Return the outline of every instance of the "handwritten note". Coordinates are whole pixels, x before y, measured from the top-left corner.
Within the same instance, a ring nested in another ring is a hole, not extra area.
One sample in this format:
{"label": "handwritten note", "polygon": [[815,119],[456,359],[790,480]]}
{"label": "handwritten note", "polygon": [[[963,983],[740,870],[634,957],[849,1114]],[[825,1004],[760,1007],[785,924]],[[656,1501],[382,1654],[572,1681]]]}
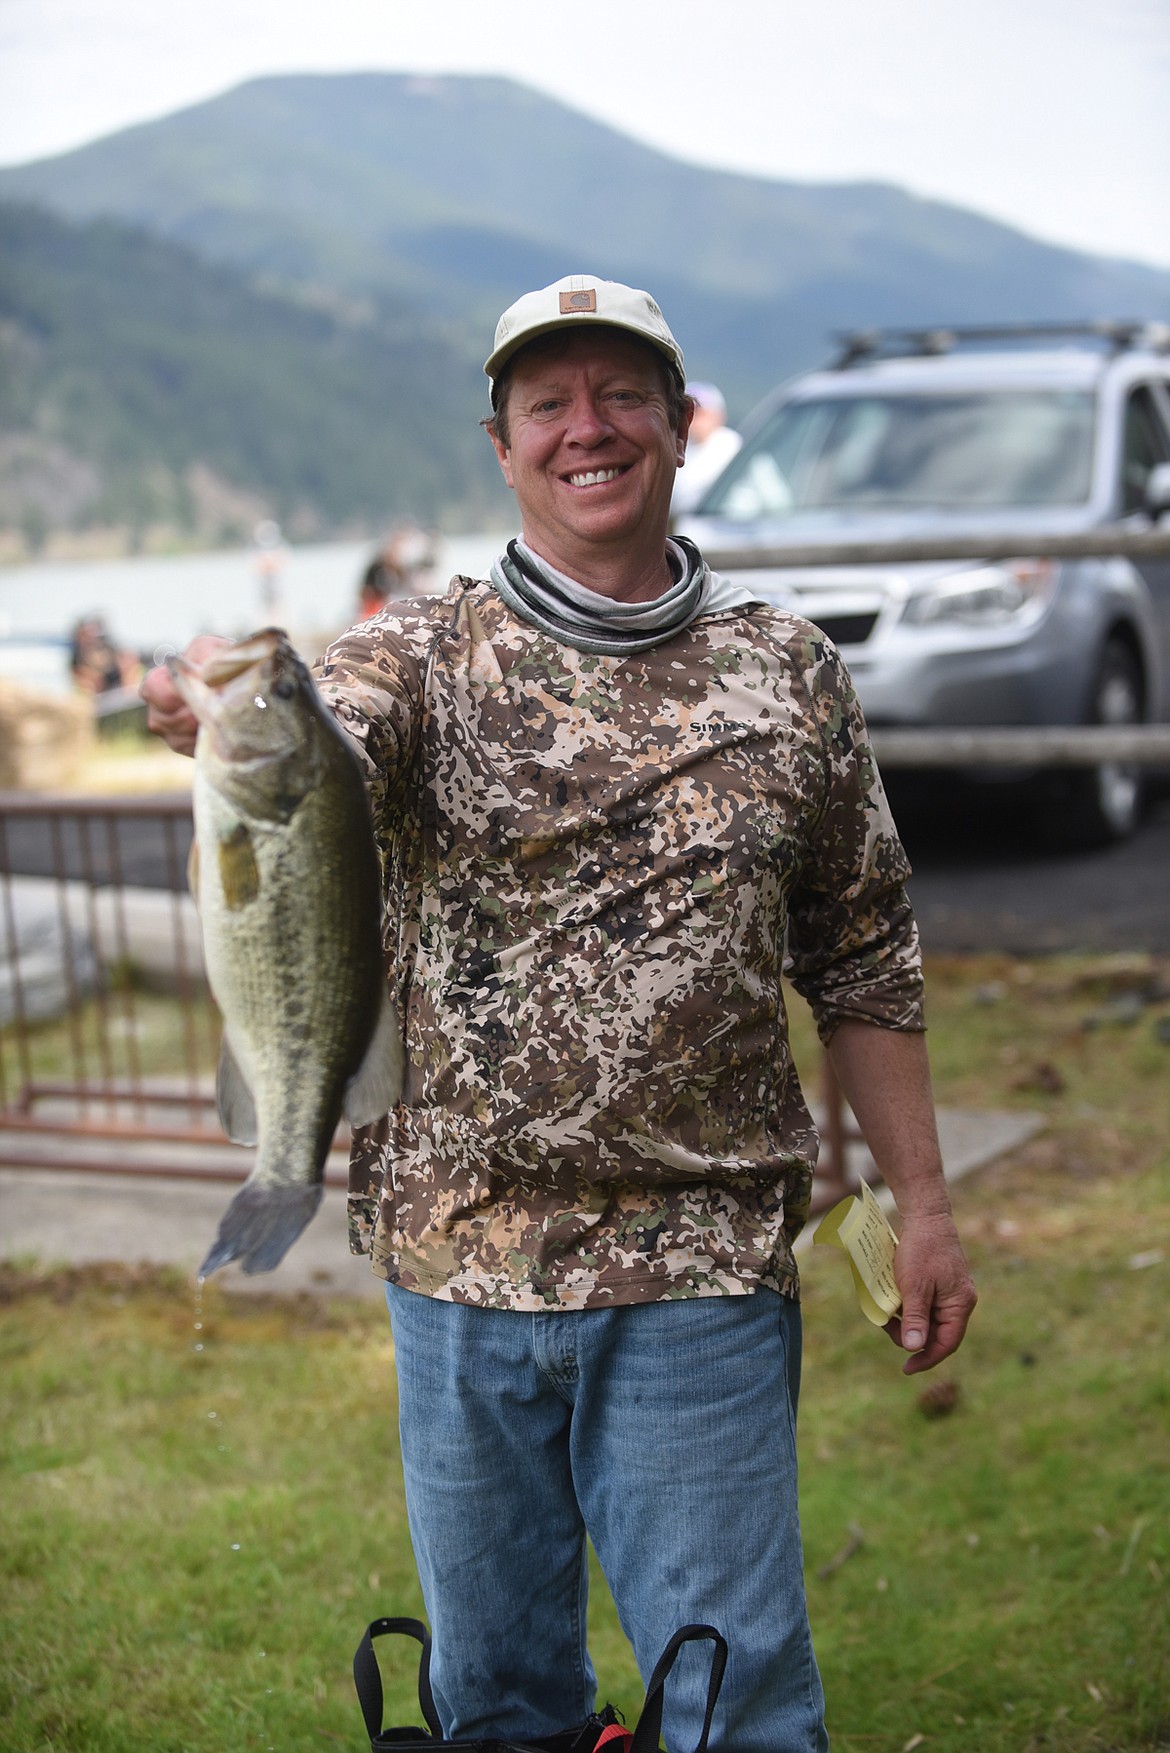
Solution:
{"label": "handwritten note", "polygon": [[860,1306],[867,1319],[875,1325],[882,1326],[901,1309],[901,1301],[894,1275],[894,1260],[897,1238],[870,1187],[863,1182],[859,1195],[848,1197],[832,1208],[822,1220],[814,1236],[814,1243],[834,1244],[842,1248],[848,1256]]}

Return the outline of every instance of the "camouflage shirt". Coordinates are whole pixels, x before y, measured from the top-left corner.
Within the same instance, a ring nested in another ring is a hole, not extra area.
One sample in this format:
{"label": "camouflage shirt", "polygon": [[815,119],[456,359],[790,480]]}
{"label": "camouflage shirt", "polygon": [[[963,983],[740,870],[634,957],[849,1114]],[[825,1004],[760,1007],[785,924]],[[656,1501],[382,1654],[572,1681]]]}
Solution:
{"label": "camouflage shirt", "polygon": [[456,578],[445,596],[397,604],[344,634],[319,665],[320,688],[364,756],[386,880],[388,959],[405,1028],[409,1069],[403,1101],[390,1119],[356,1134],[351,1174],[351,1238],[384,1278],[444,1299],[514,1309],[577,1309],[684,1296],[798,1289],[791,1244],[807,1216],[817,1143],[789,1050],[781,970],[812,1005],[823,1040],[848,1015],[906,1031],[923,1027],[917,933],[903,884],[909,868],[890,818],[850,680],[833,646],[808,622],[756,605],[698,618],[684,633],[637,659],[580,654],[516,618],[489,585]]}

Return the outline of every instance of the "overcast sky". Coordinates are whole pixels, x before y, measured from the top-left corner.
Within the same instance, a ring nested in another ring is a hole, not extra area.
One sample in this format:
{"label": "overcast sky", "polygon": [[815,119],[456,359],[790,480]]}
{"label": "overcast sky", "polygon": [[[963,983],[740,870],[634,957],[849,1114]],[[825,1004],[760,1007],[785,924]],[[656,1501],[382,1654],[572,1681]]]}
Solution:
{"label": "overcast sky", "polygon": [[446,0],[428,7],[403,0],[207,0],[169,7],[160,0],[0,0],[0,164],[44,156],[208,97],[256,74],[381,69],[509,74],[670,153],[726,168],[804,180],[879,179],[959,203],[1056,242],[1170,266],[1170,0],[721,0]]}

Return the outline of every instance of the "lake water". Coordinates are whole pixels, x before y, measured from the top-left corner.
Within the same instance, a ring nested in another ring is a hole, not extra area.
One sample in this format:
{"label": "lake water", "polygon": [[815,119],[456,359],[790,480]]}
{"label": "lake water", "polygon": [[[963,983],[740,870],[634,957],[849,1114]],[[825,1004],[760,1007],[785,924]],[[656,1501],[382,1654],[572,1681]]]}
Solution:
{"label": "lake water", "polygon": [[[40,563],[0,569],[0,672],[39,688],[59,689],[68,686],[67,647],[74,624],[84,616],[102,616],[117,644],[151,658],[182,649],[197,633],[210,632],[237,638],[271,623],[285,626],[300,647],[313,655],[355,618],[359,581],[376,545],[354,542],[293,547],[283,550],[273,589],[267,587],[256,549],[175,556],[67,563]],[[435,580],[441,584],[457,572],[483,577],[507,538],[506,534],[471,534],[439,538]]]}

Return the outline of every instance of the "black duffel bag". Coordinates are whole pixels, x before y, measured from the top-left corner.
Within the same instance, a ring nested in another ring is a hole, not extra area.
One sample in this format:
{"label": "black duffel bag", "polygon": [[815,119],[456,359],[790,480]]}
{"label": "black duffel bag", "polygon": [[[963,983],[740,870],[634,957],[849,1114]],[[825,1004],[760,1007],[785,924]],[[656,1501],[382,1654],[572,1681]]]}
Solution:
{"label": "black duffel bag", "polygon": [[[580,1726],[532,1743],[486,1739],[451,1741],[443,1738],[430,1684],[430,1632],[421,1621],[411,1618],[385,1618],[374,1621],[367,1629],[355,1654],[353,1668],[356,1689],[372,1753],[434,1753],[438,1749],[462,1749],[464,1753],[594,1753],[602,1747],[614,1753],[658,1753],[663,1711],[665,1683],[684,1643],[709,1639],[713,1647],[704,1724],[694,1753],[706,1753],[712,1721],[728,1655],[726,1640],[712,1626],[685,1625],[671,1637],[651,1676],[637,1725],[631,1732],[622,1728],[614,1710],[609,1706]],[[383,1728],[383,1689],[373,1640],[385,1635],[407,1635],[420,1643],[418,1682],[419,1705],[426,1727]]]}

